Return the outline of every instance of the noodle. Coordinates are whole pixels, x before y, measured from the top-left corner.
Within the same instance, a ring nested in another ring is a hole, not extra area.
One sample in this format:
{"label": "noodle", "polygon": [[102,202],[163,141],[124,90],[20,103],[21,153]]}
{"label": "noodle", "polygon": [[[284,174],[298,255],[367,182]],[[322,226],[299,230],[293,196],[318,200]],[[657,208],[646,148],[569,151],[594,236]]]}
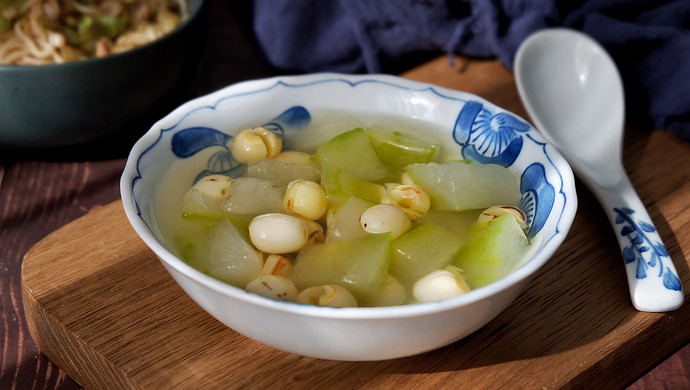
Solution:
{"label": "noodle", "polygon": [[13,65],[27,65],[56,64],[92,58],[98,58],[125,51],[144,45],[162,37],[176,28],[188,13],[186,0],[8,0],[0,2],[0,64]]}

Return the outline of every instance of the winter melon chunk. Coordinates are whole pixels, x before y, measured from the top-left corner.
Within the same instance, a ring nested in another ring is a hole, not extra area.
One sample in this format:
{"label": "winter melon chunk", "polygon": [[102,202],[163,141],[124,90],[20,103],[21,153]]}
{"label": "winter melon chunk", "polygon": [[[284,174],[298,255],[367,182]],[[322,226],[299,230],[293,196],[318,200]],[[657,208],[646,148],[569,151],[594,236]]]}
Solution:
{"label": "winter melon chunk", "polygon": [[246,176],[269,181],[280,186],[286,186],[289,182],[300,179],[319,182],[321,175],[320,169],[308,162],[287,161],[277,158],[272,159],[266,159],[250,162],[247,166]]}
{"label": "winter melon chunk", "polygon": [[441,227],[459,237],[463,237],[474,222],[476,222],[480,214],[484,210],[476,209],[475,210],[455,211],[443,210],[445,211],[431,210],[421,216],[416,222],[421,223],[429,222]]}
{"label": "winter melon chunk", "polygon": [[404,234],[392,243],[392,256],[390,273],[409,289],[420,278],[429,273],[443,268],[450,263],[463,244],[463,238],[452,233],[432,223],[423,223]]}
{"label": "winter melon chunk", "polygon": [[360,305],[372,300],[383,285],[388,273],[390,258],[390,247],[391,237],[389,233],[371,235],[347,241],[328,241],[303,248],[298,254],[292,276],[293,280],[301,290],[313,286],[327,284],[337,284],[349,290],[355,297]]}
{"label": "winter melon chunk", "polygon": [[399,173],[406,166],[413,163],[426,163],[434,161],[440,146],[438,142],[419,133],[413,133],[399,128],[381,124],[373,124],[365,130],[373,147],[378,157],[392,172]]}
{"label": "winter melon chunk", "polygon": [[356,197],[374,203],[381,203],[385,197],[386,193],[384,186],[363,179],[345,170],[336,167],[325,161],[322,165],[322,184],[325,190],[330,204],[335,205],[340,204],[351,197]]}
{"label": "winter melon chunk", "polygon": [[475,289],[493,282],[505,276],[513,270],[526,254],[528,250],[529,243],[523,231],[513,216],[507,214],[488,222],[477,222],[468,230],[465,243],[453,260],[453,265],[461,269],[464,277],[471,288]]}
{"label": "winter melon chunk", "polygon": [[378,157],[372,146],[366,133],[363,128],[357,128],[341,134],[333,138],[317,149],[315,156],[322,164],[341,169],[367,181],[378,181],[383,180],[390,176],[390,172]]}
{"label": "winter melon chunk", "polygon": [[428,192],[432,202],[432,207],[438,210],[452,210],[459,211],[473,209],[484,209],[496,205],[506,205],[519,206],[520,198],[519,184],[518,179],[511,171],[501,165],[458,162],[453,162],[441,164],[432,162],[425,164],[412,164],[405,169],[411,180],[416,184]]}
{"label": "winter melon chunk", "polygon": [[[192,266],[207,274],[225,282],[242,288],[259,274],[263,265],[263,257],[250,243],[244,226],[236,226],[227,218],[222,218],[212,225],[208,224],[204,227],[200,222],[194,232],[176,240],[182,256]],[[236,223],[241,224],[247,223],[244,219],[238,218]]]}
{"label": "winter melon chunk", "polygon": [[285,191],[285,186],[280,186],[270,181],[266,180],[249,177],[241,177],[231,182],[227,197],[222,204],[222,208],[229,213],[248,215],[254,216],[261,214],[282,211],[282,198]]}
{"label": "winter melon chunk", "polygon": [[359,220],[361,215],[366,210],[375,204],[359,198],[351,197],[335,210],[328,220],[326,241],[335,240],[345,241],[357,238],[364,237],[369,235],[362,227]]}

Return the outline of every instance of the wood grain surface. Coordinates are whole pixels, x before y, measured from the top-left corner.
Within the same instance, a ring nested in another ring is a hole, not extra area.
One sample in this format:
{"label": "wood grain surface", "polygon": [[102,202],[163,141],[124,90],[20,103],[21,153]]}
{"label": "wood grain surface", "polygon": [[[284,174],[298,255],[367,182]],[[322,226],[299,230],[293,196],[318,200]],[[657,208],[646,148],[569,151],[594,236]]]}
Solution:
{"label": "wood grain surface", "polygon": [[[112,388],[116,385],[133,388],[207,387],[300,387],[328,385],[345,388],[359,387],[534,388],[690,388],[689,304],[670,314],[637,313],[629,303],[622,262],[613,232],[593,196],[578,183],[580,207],[568,240],[513,306],[475,335],[437,351],[405,359],[364,363],[342,363],[305,358],[271,349],[234,333],[206,315],[179,290],[150,252],[136,238],[123,217],[118,201],[118,181],[130,143],[149,126],[145,123],[84,149],[76,148],[54,151],[0,151],[0,287],[2,350],[0,357],[0,389],[77,389],[84,385]],[[624,159],[631,178],[663,237],[687,292],[690,287],[688,261],[690,254],[690,146],[667,133],[627,124]],[[244,79],[271,75],[274,71],[263,65],[226,1],[208,1],[207,48],[193,83],[180,97],[181,101]],[[511,74],[496,61],[476,61],[457,57],[452,67],[442,58],[406,73],[406,77],[472,92],[525,117]],[[32,284],[42,288],[32,292],[30,283],[26,284],[28,318],[22,302],[21,270],[23,257],[33,247],[24,266]],[[29,334],[28,322],[55,333],[42,333],[35,342]],[[52,349],[48,357],[39,350],[36,342]],[[80,367],[83,372],[67,371],[59,367]],[[30,269],[50,258],[44,269]],[[173,328],[180,321],[193,327]],[[88,317],[88,322],[69,322]]]}

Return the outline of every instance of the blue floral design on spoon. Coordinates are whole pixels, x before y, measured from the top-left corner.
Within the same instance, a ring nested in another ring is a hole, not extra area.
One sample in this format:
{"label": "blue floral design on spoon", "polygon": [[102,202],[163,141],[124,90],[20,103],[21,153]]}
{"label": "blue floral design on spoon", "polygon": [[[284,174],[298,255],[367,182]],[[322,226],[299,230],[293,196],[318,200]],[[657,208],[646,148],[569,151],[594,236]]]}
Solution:
{"label": "blue floral design on spoon", "polygon": [[[648,269],[653,269],[658,267],[658,277],[663,278],[663,283],[664,287],[670,290],[681,291],[681,285],[678,276],[669,268],[664,266],[660,258],[669,256],[667,251],[663,243],[652,241],[646,233],[655,233],[656,229],[653,225],[644,221],[635,221],[633,215],[635,214],[635,210],[625,207],[613,209],[616,214],[615,223],[623,226],[619,234],[628,239],[630,245],[623,248],[623,255],[626,265],[637,261],[636,274],[636,279],[644,279],[648,277]],[[644,259],[646,254],[649,259]]]}

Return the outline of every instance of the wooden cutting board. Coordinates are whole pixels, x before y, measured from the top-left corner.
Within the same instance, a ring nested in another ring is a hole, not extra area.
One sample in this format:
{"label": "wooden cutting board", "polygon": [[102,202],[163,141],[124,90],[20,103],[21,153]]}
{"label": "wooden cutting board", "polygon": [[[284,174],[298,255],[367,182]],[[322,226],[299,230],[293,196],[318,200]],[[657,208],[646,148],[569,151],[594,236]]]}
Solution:
{"label": "wooden cutting board", "polygon": [[[42,352],[84,387],[96,389],[132,388],[136,389],[287,388],[414,388],[432,386],[459,389],[506,388],[613,388],[625,386],[690,341],[690,310],[687,303],[673,313],[638,313],[630,304],[622,260],[614,234],[598,204],[586,189],[578,184],[580,207],[567,240],[509,309],[471,336],[439,350],[407,358],[375,362],[341,362],[307,358],[274,349],[240,335],[212,318],[186,296],[131,228],[118,201],[95,210],[46,237],[27,253],[22,268],[23,298],[29,331]],[[627,128],[625,159],[628,171],[665,242],[686,291],[690,290],[690,146],[668,133]],[[403,76],[471,92],[525,117],[512,75],[496,61],[470,61],[459,57],[451,67],[446,58],[437,59]]]}

